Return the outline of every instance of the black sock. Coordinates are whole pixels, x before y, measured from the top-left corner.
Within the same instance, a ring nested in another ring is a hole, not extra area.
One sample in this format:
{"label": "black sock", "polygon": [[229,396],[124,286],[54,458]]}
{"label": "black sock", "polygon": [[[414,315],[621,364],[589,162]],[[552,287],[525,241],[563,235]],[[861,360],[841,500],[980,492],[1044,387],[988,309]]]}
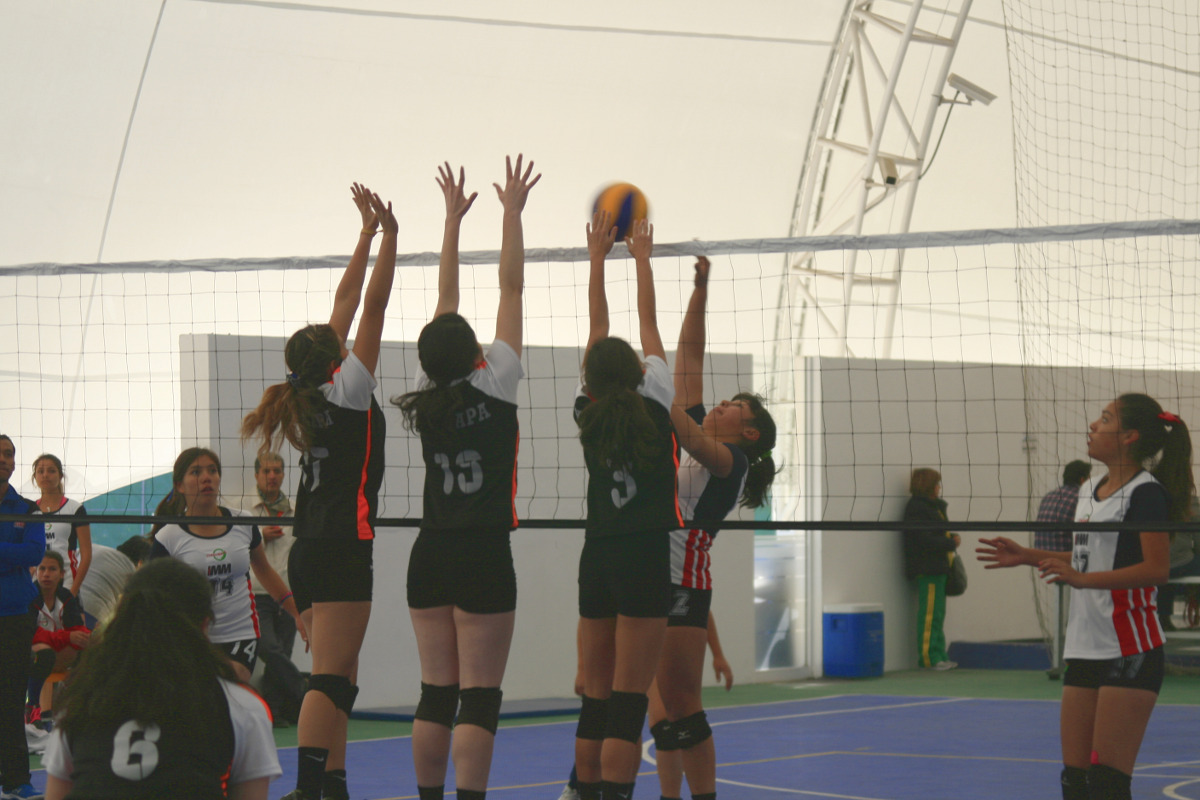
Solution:
{"label": "black sock", "polygon": [[660,800],[682,800],[682,798],[674,798],[668,797],[664,795],[660,795]]}
{"label": "black sock", "polygon": [[692,800],[716,800],[716,792],[700,794],[692,794]]}
{"label": "black sock", "polygon": [[486,795],[486,791],[480,791],[468,790],[460,788],[456,790],[456,800],[485,800]]}
{"label": "black sock", "polygon": [[576,787],[579,793],[580,800],[601,800],[602,783],[598,782],[590,783],[579,781]]}
{"label": "black sock", "polygon": [[576,768],[573,764],[571,771],[568,781],[568,787],[574,789],[578,789],[578,778]]}
{"label": "black sock", "polygon": [[602,800],[629,800],[633,797],[634,783],[620,783],[608,781],[602,781]]}
{"label": "black sock", "polygon": [[313,800],[321,797],[321,793],[325,767],[329,753],[328,749],[312,747],[298,747],[298,764],[297,789]]}
{"label": "black sock", "polygon": [[1100,764],[1093,764],[1087,773],[1088,800],[1131,800],[1131,776],[1109,766]]}
{"label": "black sock", "polygon": [[1076,767],[1064,767],[1061,773],[1062,796],[1064,800],[1088,800],[1087,770]]}
{"label": "black sock", "polygon": [[418,786],[418,794],[419,800],[443,800],[444,796],[444,785],[432,787],[422,787]]}
{"label": "black sock", "polygon": [[323,776],[322,795],[323,800],[349,800],[349,796],[346,770],[339,769],[326,771]]}

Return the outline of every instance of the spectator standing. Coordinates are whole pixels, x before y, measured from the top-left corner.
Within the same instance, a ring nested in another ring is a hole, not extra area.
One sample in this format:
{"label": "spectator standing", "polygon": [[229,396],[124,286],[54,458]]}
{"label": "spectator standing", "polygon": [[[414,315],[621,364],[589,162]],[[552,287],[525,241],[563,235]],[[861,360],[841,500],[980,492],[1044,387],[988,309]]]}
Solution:
{"label": "spectator standing", "polygon": [[[37,796],[30,782],[29,758],[24,719],[24,707],[30,663],[30,648],[36,623],[28,609],[38,592],[29,577],[29,569],[41,563],[46,547],[44,528],[41,522],[0,521],[0,785],[5,799]],[[10,437],[0,434],[0,512],[7,514],[36,514],[37,507],[34,502],[19,495],[9,482],[15,468],[15,444]]]}
{"label": "spectator standing", "polygon": [[[276,601],[253,573],[251,579],[260,626],[259,656],[264,665],[261,689],[264,700],[268,703],[277,727],[296,723],[305,690],[304,679],[291,659],[297,630],[293,619]],[[256,457],[254,468],[256,492],[244,500],[243,507],[253,516],[291,516],[293,512],[291,501],[282,490],[284,467],[282,457],[271,450]],[[265,525],[260,528],[267,560],[284,581],[290,585],[288,574],[288,558],[295,540],[290,527],[285,528],[278,525]]]}
{"label": "spectator standing", "polygon": [[[1079,488],[1090,478],[1092,466],[1083,460],[1073,460],[1064,467],[1062,485],[1046,494],[1040,503],[1036,520],[1040,522],[1073,522],[1079,496]],[[1072,535],[1070,531],[1039,531],[1034,532],[1034,545],[1035,549],[1057,552],[1069,551],[1072,547]]]}
{"label": "spectator standing", "polygon": [[86,515],[87,511],[80,502],[65,496],[65,473],[61,460],[55,455],[44,453],[34,461],[32,477],[41,494],[37,501],[38,508],[48,519],[44,522],[47,550],[57,550],[64,558],[65,569],[63,577],[64,587],[77,596],[89,571],[93,555],[93,547],[90,524],[74,519]]}
{"label": "spectator standing", "polygon": [[[961,541],[959,535],[942,529],[935,528],[927,530],[905,530],[904,544],[906,575],[917,582],[919,666],[943,671],[956,668],[957,664],[947,658],[944,626],[946,595],[946,583],[955,551]],[[904,521],[946,522],[947,503],[941,498],[941,474],[932,468],[918,468],[913,471],[910,482],[910,499],[904,512]]]}

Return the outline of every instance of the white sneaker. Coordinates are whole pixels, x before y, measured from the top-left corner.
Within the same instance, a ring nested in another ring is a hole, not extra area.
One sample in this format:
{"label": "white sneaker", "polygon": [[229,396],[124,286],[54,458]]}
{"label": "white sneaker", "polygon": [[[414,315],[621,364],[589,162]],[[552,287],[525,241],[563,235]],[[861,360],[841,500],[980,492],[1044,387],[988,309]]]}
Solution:
{"label": "white sneaker", "polygon": [[955,669],[958,665],[957,663],[949,660],[945,660],[933,665],[932,669],[939,671],[946,671]]}
{"label": "white sneaker", "polygon": [[563,791],[558,800],[579,800],[580,795],[577,790],[572,788],[569,785],[564,787]]}

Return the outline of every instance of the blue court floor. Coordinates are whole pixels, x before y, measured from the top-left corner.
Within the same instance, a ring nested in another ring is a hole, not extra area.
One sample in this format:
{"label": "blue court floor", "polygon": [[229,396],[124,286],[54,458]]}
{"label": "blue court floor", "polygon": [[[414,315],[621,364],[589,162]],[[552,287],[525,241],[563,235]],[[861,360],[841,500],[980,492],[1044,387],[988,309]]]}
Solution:
{"label": "blue court floor", "polygon": [[[1058,702],[1047,700],[984,699],[853,694],[712,709],[708,714],[716,735],[719,797],[741,800],[798,797],[850,800],[1002,800],[1061,797],[1059,786]],[[501,728],[497,740],[489,798],[500,800],[556,800],[572,764],[574,720]],[[1153,714],[1133,784],[1133,797],[1200,800],[1200,706],[1160,704]],[[408,736],[350,743],[348,763],[352,798],[403,800],[416,797]],[[659,797],[652,745],[648,745],[634,798],[655,800]],[[285,775],[272,785],[271,798],[279,798],[294,786],[295,750],[283,747],[280,752]],[[454,797],[452,769],[447,781],[447,797]]]}

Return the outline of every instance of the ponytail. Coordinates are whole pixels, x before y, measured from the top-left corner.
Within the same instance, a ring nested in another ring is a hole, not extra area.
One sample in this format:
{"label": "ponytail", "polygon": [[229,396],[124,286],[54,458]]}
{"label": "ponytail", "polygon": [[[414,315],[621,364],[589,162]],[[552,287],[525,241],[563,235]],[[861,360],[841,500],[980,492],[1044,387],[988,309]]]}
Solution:
{"label": "ponytail", "polygon": [[312,443],[316,417],[325,399],[319,387],[329,381],[331,367],[340,363],[342,342],[329,324],[307,326],[291,336],[285,347],[285,362],[289,370],[285,382],[269,386],[256,409],[245,416],[242,422],[241,435],[243,441],[256,437],[260,440],[259,454],[278,450],[285,439],[299,452],[307,452]]}
{"label": "ponytail", "polygon": [[580,440],[591,463],[619,468],[627,465],[638,471],[646,469],[662,454],[662,448],[668,446],[662,438],[646,406],[646,401],[636,390],[643,380],[643,366],[629,343],[617,337],[608,337],[593,343],[585,357],[584,382],[593,401],[578,416]]}
{"label": "ponytail", "polygon": [[661,453],[663,446],[657,428],[646,407],[644,398],[635,391],[627,388],[612,391],[594,400],[579,415],[580,440],[586,452],[595,463],[619,468],[629,465],[637,472],[649,468]]}
{"label": "ponytail", "polygon": [[1131,456],[1142,465],[1157,457],[1149,471],[1165,488],[1169,496],[1169,516],[1171,521],[1185,521],[1191,516],[1190,497],[1195,484],[1191,467],[1192,449],[1189,431],[1183,420],[1174,414],[1164,411],[1157,401],[1143,394],[1124,394],[1116,400],[1122,429],[1138,431],[1139,436],[1132,448]]}
{"label": "ponytail", "polygon": [[759,508],[767,502],[769,489],[778,471],[772,456],[772,451],[776,441],[776,426],[772,417],[765,407],[763,398],[756,394],[744,392],[734,396],[732,400],[745,402],[753,417],[746,424],[759,432],[759,436],[753,440],[743,439],[739,446],[748,459],[749,465],[740,505],[745,508]]}

